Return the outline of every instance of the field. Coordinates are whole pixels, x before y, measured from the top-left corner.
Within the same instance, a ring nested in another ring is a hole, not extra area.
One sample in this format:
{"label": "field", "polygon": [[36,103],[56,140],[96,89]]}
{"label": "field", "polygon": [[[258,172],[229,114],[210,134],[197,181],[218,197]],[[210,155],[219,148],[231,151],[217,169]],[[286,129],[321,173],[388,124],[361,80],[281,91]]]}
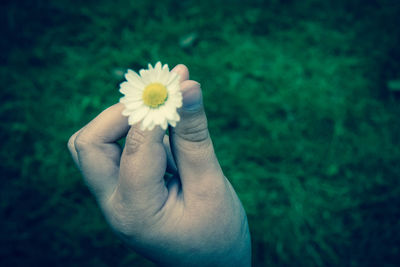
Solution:
{"label": "field", "polygon": [[252,235],[253,266],[398,266],[400,251],[400,51],[400,2],[395,0],[307,1],[276,0],[266,1],[123,1],[60,1],[36,0],[32,1],[5,1],[1,2],[0,79],[1,83],[0,128],[1,147],[0,156],[0,266],[154,266],[150,262],[130,250],[108,228],[93,198],[85,186],[69,155],[66,144],[69,137],[105,108],[117,102],[121,96],[118,89],[127,68],[138,70],[159,60],[172,66],[182,63],[188,66],[192,78],[202,84],[205,105],[215,149],[224,171],[239,195],[247,212]]}

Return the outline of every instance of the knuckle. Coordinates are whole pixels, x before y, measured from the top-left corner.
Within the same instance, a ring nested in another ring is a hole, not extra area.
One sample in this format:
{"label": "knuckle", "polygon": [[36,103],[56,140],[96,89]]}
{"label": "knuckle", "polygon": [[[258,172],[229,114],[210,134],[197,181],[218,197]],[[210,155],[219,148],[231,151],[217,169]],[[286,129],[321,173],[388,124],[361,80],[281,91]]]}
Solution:
{"label": "knuckle", "polygon": [[67,145],[68,148],[70,152],[72,152],[76,151],[75,143],[76,137],[80,134],[81,130],[80,130],[76,132],[69,138]]}
{"label": "knuckle", "polygon": [[86,149],[90,146],[90,139],[84,132],[80,132],[76,137],[74,141],[74,146],[77,151],[82,151]]}
{"label": "knuckle", "polygon": [[76,136],[75,134],[71,136],[68,141],[67,146],[70,152],[74,152],[75,150],[75,146],[74,144]]}
{"label": "knuckle", "polygon": [[198,143],[206,142],[210,139],[209,136],[208,126],[207,119],[203,116],[197,116],[187,122],[185,126],[176,131],[177,134],[183,139],[187,141]]}
{"label": "knuckle", "polygon": [[193,128],[189,129],[188,129],[180,133],[181,138],[182,138],[188,141],[193,142],[200,143],[208,140],[209,136],[209,133],[207,128],[205,127],[201,127],[200,125]]}
{"label": "knuckle", "polygon": [[181,127],[177,127],[173,130],[176,138],[174,138],[175,144],[178,148],[178,150],[188,155],[187,159],[191,158],[194,164],[197,161],[202,161],[213,156],[214,152],[213,149],[213,145],[208,128],[206,116],[197,116],[196,118],[192,118],[185,121],[185,125],[181,125]]}

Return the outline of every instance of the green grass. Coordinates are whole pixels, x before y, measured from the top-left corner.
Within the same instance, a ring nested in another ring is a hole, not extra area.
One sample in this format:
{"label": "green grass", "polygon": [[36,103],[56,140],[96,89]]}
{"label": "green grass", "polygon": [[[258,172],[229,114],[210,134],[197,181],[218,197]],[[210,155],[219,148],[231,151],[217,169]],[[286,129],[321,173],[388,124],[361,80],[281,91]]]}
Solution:
{"label": "green grass", "polygon": [[149,262],[125,247],[109,229],[68,154],[66,143],[69,137],[98,113],[119,100],[118,84],[123,80],[122,74],[128,67],[137,70],[159,60],[172,66],[182,62],[189,67],[192,79],[199,81],[202,85],[210,130],[221,165],[240,196],[248,215],[252,236],[254,266],[271,266],[395,266],[400,252],[400,122],[399,95],[387,89],[387,84],[400,78],[399,24],[400,5],[395,1],[335,1],[257,1],[195,2],[168,0],[153,6],[149,1],[88,1],[80,4],[62,1],[5,2],[1,10],[4,21],[2,31],[0,76],[2,83],[0,112],[2,148],[0,152],[1,181],[0,208],[2,223],[0,229],[0,264],[5,266],[62,265],[77,266],[153,266]]}

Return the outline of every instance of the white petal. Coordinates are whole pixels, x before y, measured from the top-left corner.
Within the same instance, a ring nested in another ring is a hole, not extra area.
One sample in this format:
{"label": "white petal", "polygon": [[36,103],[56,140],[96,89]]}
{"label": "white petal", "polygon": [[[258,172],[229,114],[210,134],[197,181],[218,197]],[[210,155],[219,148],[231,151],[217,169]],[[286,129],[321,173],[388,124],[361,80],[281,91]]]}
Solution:
{"label": "white petal", "polygon": [[140,123],[140,128],[142,131],[146,130],[145,125],[144,127],[144,122],[142,121],[141,125]]}
{"label": "white petal", "polygon": [[144,105],[141,106],[141,107],[136,110],[135,111],[132,115],[141,119],[142,119],[150,112],[150,108],[148,106]]}
{"label": "white petal", "polygon": [[172,106],[175,110],[176,109],[182,106],[182,100],[179,98],[172,98],[167,100],[167,104],[168,106]]}
{"label": "white petal", "polygon": [[129,115],[128,122],[129,125],[134,125],[136,123],[135,118],[136,117],[130,116]]}
{"label": "white petal", "polygon": [[151,83],[151,81],[149,75],[149,71],[142,69],[143,70],[139,70],[141,71],[139,72],[143,82],[145,86]]}
{"label": "white petal", "polygon": [[119,101],[120,102],[126,104],[124,103],[129,103],[130,101],[134,101],[136,100],[131,98],[133,97],[123,96],[125,97],[121,97]]}
{"label": "white petal", "polygon": [[182,98],[179,99],[181,100],[177,100],[176,104],[176,108],[181,108],[183,103],[182,100]]}
{"label": "white petal", "polygon": [[130,110],[126,109],[125,108],[122,112],[122,115],[125,116],[130,116],[131,112]]}
{"label": "white petal", "polygon": [[165,119],[166,121],[166,116],[165,116],[167,112],[166,106],[164,105],[160,107],[157,113],[157,115],[156,119],[155,119],[158,125],[162,125],[164,121]]}
{"label": "white petal", "polygon": [[164,107],[163,112],[163,116],[168,120],[174,119],[173,118],[173,114],[176,110],[176,109],[173,105],[169,105],[165,104]]}
{"label": "white petal", "polygon": [[162,65],[160,61],[158,61],[155,65],[155,69],[159,70],[160,72],[161,70]]}
{"label": "white petal", "polygon": [[168,66],[167,68],[163,68],[161,71],[159,79],[160,83],[161,83],[165,85],[168,83],[169,77],[169,73]]}
{"label": "white petal", "polygon": [[144,86],[140,76],[135,72],[129,69],[128,70],[126,74],[125,73],[125,78],[133,85],[140,87]]}
{"label": "white petal", "polygon": [[149,108],[147,106],[143,106],[130,114],[132,115],[129,118],[129,124],[132,125],[138,122],[144,118],[149,112]]}
{"label": "white petal", "polygon": [[127,95],[123,97],[120,98],[119,102],[126,104],[128,104],[134,102],[139,102],[137,101],[143,102],[141,95],[138,95],[134,94],[132,95]]}
{"label": "white petal", "polygon": [[153,110],[149,110],[148,114],[147,114],[143,120],[142,124],[144,129],[148,129],[151,124],[153,124]]}
{"label": "white petal", "polygon": [[159,109],[152,109],[151,120],[154,124],[159,124]]}
{"label": "white petal", "polygon": [[160,82],[161,70],[161,68],[156,68],[152,71],[151,76],[152,83],[153,82]]}
{"label": "white petal", "polygon": [[180,87],[178,83],[175,84],[167,86],[168,93],[172,94],[173,93],[180,93]]}
{"label": "white petal", "polygon": [[164,130],[166,130],[168,126],[168,122],[165,118],[162,124],[161,123],[161,128]]}
{"label": "white petal", "polygon": [[143,75],[148,71],[144,69],[143,70],[142,68],[139,72],[141,78],[143,78]]}
{"label": "white petal", "polygon": [[120,88],[119,91],[123,94],[128,95],[132,95],[139,91],[143,91],[143,88],[135,86],[132,83],[128,82],[124,82],[120,84]]}
{"label": "white petal", "polygon": [[177,122],[175,121],[168,121],[169,124],[173,127],[175,127]]}
{"label": "white petal", "polygon": [[166,109],[165,114],[166,117],[168,114],[168,118],[171,119],[171,115],[169,115],[175,112],[176,112],[177,108],[175,104],[171,101],[166,100],[168,101],[164,104]]}
{"label": "white petal", "polygon": [[180,117],[178,113],[176,112],[175,112],[173,121],[174,120],[175,121],[179,121],[180,119]]}
{"label": "white petal", "polygon": [[143,101],[130,101],[126,103],[124,103],[126,108],[131,111],[134,111],[143,106]]}
{"label": "white petal", "polygon": [[133,89],[132,90],[126,87],[120,87],[119,92],[125,95],[127,95],[131,94]]}
{"label": "white petal", "polygon": [[157,124],[152,123],[151,124],[147,126],[147,130],[151,131],[152,130],[153,130],[156,125]]}
{"label": "white petal", "polygon": [[170,76],[168,82],[167,81],[167,86],[169,86],[173,83],[177,81],[179,81],[180,75],[174,72],[170,72]]}
{"label": "white petal", "polygon": [[169,73],[169,69],[168,64],[164,64],[162,68],[163,70],[167,70]]}
{"label": "white petal", "polygon": [[182,98],[182,94],[179,90],[178,92],[169,92],[168,97],[172,98],[170,99],[178,100]]}

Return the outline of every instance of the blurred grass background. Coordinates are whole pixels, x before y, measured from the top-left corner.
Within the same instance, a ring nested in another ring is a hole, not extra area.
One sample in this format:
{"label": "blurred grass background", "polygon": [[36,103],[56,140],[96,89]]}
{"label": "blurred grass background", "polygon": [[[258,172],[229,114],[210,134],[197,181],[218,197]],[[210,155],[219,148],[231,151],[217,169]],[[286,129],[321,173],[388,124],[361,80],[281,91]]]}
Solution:
{"label": "blurred grass background", "polygon": [[237,191],[247,211],[252,235],[254,266],[398,266],[400,250],[400,102],[398,83],[400,76],[400,2],[395,0],[353,1],[282,0],[260,1],[113,1],[66,1],[66,0],[1,1],[0,81],[2,85],[0,112],[1,141],[0,162],[1,173],[0,186],[0,266],[154,266],[124,246],[107,227],[94,200],[84,185],[67,151],[66,142],[71,135],[101,111],[119,100],[118,86],[127,67],[137,70],[159,60],[172,66],[182,62],[190,68],[192,78],[202,83],[211,134],[223,169]]}

